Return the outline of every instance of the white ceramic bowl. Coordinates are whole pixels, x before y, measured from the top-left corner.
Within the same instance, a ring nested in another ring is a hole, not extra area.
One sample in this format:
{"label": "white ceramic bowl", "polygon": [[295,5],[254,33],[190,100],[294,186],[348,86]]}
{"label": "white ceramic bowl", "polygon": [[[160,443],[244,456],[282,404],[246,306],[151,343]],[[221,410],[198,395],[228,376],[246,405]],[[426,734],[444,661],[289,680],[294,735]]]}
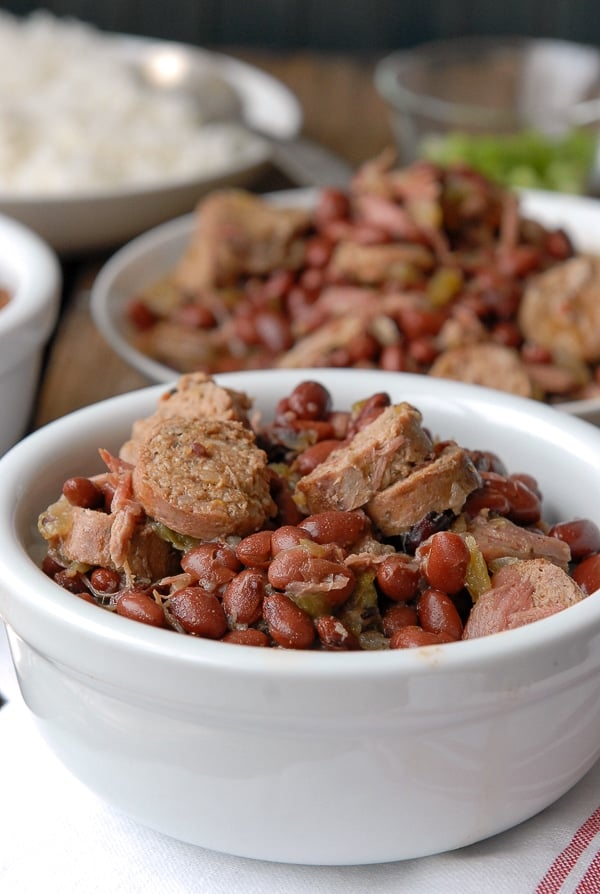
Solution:
{"label": "white ceramic bowl", "polygon": [[204,69],[209,69],[233,88],[239,95],[244,121],[254,134],[238,152],[210,171],[199,168],[197,173],[174,177],[156,178],[146,183],[123,183],[111,188],[100,186],[83,191],[66,189],[59,193],[18,193],[0,185],[0,211],[17,219],[35,231],[62,255],[67,256],[114,247],[155,225],[192,210],[200,198],[211,190],[228,186],[248,186],[272,159],[271,140],[293,139],[301,129],[303,116],[299,100],[284,84],[262,69],[227,55],[177,43],[124,35],[106,36],[106,47],[112,49],[118,62],[124,60],[134,66],[143,66],[149,55],[161,52],[178,54]]}
{"label": "white ceramic bowl", "polygon": [[[107,342],[122,359],[152,382],[167,382],[177,375],[176,371],[165,364],[148,356],[132,344],[133,328],[127,316],[127,308],[133,296],[164,277],[175,267],[192,237],[196,215],[185,215],[160,225],[139,236],[117,251],[101,269],[93,284],[91,292],[91,311],[95,324]],[[524,214],[546,226],[565,229],[579,252],[600,253],[600,202],[586,197],[570,196],[535,190],[523,190],[521,194],[521,206]],[[285,206],[311,207],[317,194],[311,189],[285,190],[268,196],[270,201]],[[594,398],[560,404],[561,409],[600,425],[600,399]]]}
{"label": "white ceramic bowl", "polygon": [[0,454],[4,453],[24,432],[28,422],[37,385],[44,346],[55,324],[59,306],[61,275],[59,263],[53,251],[36,235],[21,224],[0,214],[0,287],[7,289],[12,298],[0,311]]}
{"label": "white ceramic bowl", "polygon": [[[16,670],[24,697],[50,747],[74,774],[106,800],[147,826],[208,848],[268,860],[324,864],[360,864],[411,858],[461,847],[516,825],[554,802],[583,776],[600,755],[600,596],[594,595],[561,613],[513,631],[447,645],[400,651],[340,653],[249,648],[194,638],[142,625],[93,606],[57,587],[34,564],[41,547],[35,532],[37,513],[54,499],[65,477],[99,471],[98,444],[116,450],[134,418],[150,413],[164,385],[122,396],[62,418],[24,440],[0,461],[0,613],[6,621]],[[600,431],[577,418],[563,417],[548,407],[477,387],[399,374],[344,370],[233,373],[218,380],[256,396],[257,407],[265,413],[307,375],[326,384],[339,407],[383,389],[395,400],[408,400],[420,408],[430,429],[470,447],[492,448],[514,469],[534,472],[544,492],[547,518],[587,516],[600,523]]]}

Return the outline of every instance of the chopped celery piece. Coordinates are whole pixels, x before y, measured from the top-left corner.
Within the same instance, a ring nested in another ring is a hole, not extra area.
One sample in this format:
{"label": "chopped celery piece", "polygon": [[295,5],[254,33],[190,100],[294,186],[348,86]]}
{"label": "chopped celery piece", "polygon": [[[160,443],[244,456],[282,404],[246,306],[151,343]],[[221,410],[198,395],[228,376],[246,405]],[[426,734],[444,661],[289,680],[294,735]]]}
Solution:
{"label": "chopped celery piece", "polygon": [[507,187],[545,189],[576,194],[585,192],[589,172],[593,161],[596,138],[592,132],[580,130],[570,132],[560,138],[552,138],[534,130],[527,130],[513,135],[473,135],[460,132],[452,132],[443,137],[431,137],[424,141],[421,147],[421,154],[424,158],[445,165],[461,162],[469,165],[491,179]]}

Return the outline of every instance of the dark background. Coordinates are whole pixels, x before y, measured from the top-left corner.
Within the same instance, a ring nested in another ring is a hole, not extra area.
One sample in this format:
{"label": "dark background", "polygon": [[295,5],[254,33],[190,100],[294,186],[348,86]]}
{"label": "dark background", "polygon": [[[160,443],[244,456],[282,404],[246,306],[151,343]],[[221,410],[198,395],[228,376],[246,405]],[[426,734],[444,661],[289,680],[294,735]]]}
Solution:
{"label": "dark background", "polygon": [[89,21],[106,30],[132,33],[214,47],[258,47],[269,50],[308,49],[320,51],[354,51],[367,53],[407,46],[433,39],[470,34],[518,34],[528,36],[561,38],[600,45],[600,0],[165,0],[59,0],[42,4],[16,1],[2,4],[2,8],[17,15],[24,16],[42,6],[56,15],[69,15]]}

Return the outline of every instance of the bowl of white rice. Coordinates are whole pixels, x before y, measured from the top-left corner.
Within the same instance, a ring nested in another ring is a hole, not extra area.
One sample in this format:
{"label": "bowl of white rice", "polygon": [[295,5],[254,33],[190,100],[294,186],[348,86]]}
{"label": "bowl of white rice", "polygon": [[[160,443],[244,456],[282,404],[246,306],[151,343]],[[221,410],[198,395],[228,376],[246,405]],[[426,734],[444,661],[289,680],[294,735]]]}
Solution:
{"label": "bowl of white rice", "polygon": [[[101,32],[91,25],[75,19],[58,18],[41,9],[22,19],[0,10],[0,133],[0,211],[25,223],[63,254],[111,247],[160,222],[192,209],[202,194],[218,186],[247,184],[270,159],[269,140],[257,132],[283,139],[296,135],[303,119],[298,102],[284,85],[260,70],[228,56],[178,44]],[[191,97],[170,91],[152,91],[138,74],[147,54],[156,52],[157,47],[185,51],[204,71],[211,71],[206,90],[228,90],[239,95],[244,121],[205,116]]]}

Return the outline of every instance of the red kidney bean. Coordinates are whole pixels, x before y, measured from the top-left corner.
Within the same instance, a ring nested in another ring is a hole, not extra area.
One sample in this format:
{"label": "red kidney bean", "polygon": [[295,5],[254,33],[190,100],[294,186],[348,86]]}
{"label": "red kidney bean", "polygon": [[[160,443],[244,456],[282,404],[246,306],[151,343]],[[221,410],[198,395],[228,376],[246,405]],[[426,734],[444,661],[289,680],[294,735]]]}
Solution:
{"label": "red kidney bean", "polygon": [[166,625],[166,621],[163,608],[143,591],[134,589],[123,591],[116,603],[116,613],[124,617],[152,626],[161,627]]}
{"label": "red kidney bean", "polygon": [[508,476],[511,480],[522,482],[531,491],[537,496],[540,501],[542,500],[542,495],[537,481],[533,476],[526,473],[515,473]]}
{"label": "red kidney bean", "polygon": [[385,636],[391,637],[399,628],[410,626],[418,626],[418,616],[415,608],[404,603],[396,603],[388,608],[382,616],[382,625]]}
{"label": "red kidney bean", "polygon": [[499,270],[504,274],[511,277],[523,277],[539,268],[542,260],[542,254],[539,248],[529,245],[522,244],[513,246],[510,251],[501,253],[498,257],[497,261]]}
{"label": "red kidney bean", "polygon": [[576,566],[571,575],[575,581],[588,595],[600,589],[600,552],[589,556]]}
{"label": "red kidney bean", "polygon": [[305,518],[298,527],[304,531],[308,531],[314,541],[320,544],[335,543],[344,548],[350,547],[366,532],[368,525],[367,518],[361,510],[349,511],[340,511],[330,510],[314,514]]}
{"label": "red kidney bean", "polygon": [[269,647],[269,638],[264,632],[255,628],[247,628],[229,631],[220,639],[223,642],[259,647]]}
{"label": "red kidney bean", "polygon": [[294,286],[290,291],[286,298],[286,310],[291,320],[295,326],[303,330],[308,327],[314,318],[313,305],[319,294],[298,286]]}
{"label": "red kidney bean", "polygon": [[312,237],[307,240],[305,248],[305,259],[308,267],[324,268],[330,261],[334,246],[331,240],[322,235]]}
{"label": "red kidney bean", "polygon": [[182,556],[181,563],[182,569],[196,581],[201,581],[203,586],[206,591],[214,592],[232,579],[242,566],[233,549],[227,545],[215,542],[200,545],[191,549]]}
{"label": "red kidney bean", "polygon": [[458,640],[462,638],[463,626],[460,616],[452,600],[446,593],[432,587],[424,591],[419,597],[417,608],[418,619],[423,630],[433,633],[446,636],[451,640]]}
{"label": "red kidney bean", "polygon": [[381,369],[388,371],[405,371],[407,368],[407,353],[405,345],[398,343],[384,346],[381,352],[379,362]]}
{"label": "red kidney bean", "polygon": [[279,526],[288,526],[297,524],[303,517],[303,516],[293,498],[292,492],[289,483],[282,477],[273,473],[271,480],[271,495],[277,506],[277,516],[276,521]]}
{"label": "red kidney bean", "polygon": [[431,587],[436,588],[450,594],[456,593],[464,587],[466,575],[470,559],[470,551],[460,534],[450,531],[443,531],[432,535],[432,537],[418,548],[417,557],[421,564],[421,569]]}
{"label": "red kidney bean", "polygon": [[139,331],[145,331],[151,329],[158,320],[157,316],[142,299],[135,299],[130,301],[127,307],[127,316],[132,325]]}
{"label": "red kidney bean", "polygon": [[303,541],[307,540],[312,541],[312,536],[309,531],[302,528],[296,525],[283,525],[271,533],[271,547],[273,558],[282,551],[297,546]]}
{"label": "red kidney bean", "polygon": [[102,567],[98,567],[93,570],[90,575],[90,583],[95,590],[105,593],[114,593],[118,591],[121,585],[121,576],[116,570]]}
{"label": "red kidney bean", "polygon": [[173,594],[167,602],[169,616],[188,634],[211,639],[220,639],[226,632],[228,627],[226,617],[222,606],[218,598],[201,587],[185,587]]}
{"label": "red kidney bean", "polygon": [[422,366],[428,366],[432,364],[439,352],[436,342],[432,336],[420,336],[422,337],[412,339],[408,345],[408,352],[414,361]]}
{"label": "red kidney bean", "polygon": [[352,241],[361,245],[376,245],[385,243],[391,241],[391,236],[385,229],[370,224],[360,223],[353,226],[351,234]]}
{"label": "red kidney bean", "polygon": [[60,564],[50,556],[46,555],[42,562],[42,569],[45,574],[53,579],[57,573],[64,570],[64,566]]}
{"label": "red kidney bean", "polygon": [[324,420],[331,407],[331,397],[329,391],[318,382],[306,381],[301,383],[293,390],[288,399],[288,407],[300,420]]}
{"label": "red kidney bean", "polygon": [[346,346],[349,356],[349,363],[353,366],[372,361],[376,358],[380,351],[380,345],[376,338],[367,332],[363,332],[350,340]]}
{"label": "red kidney bean", "polygon": [[268,302],[276,301],[286,296],[294,284],[294,274],[291,270],[280,269],[272,272],[265,281],[262,286],[262,292],[265,299]]}
{"label": "red kidney bean", "polygon": [[443,635],[424,630],[418,626],[406,626],[399,629],[391,636],[389,644],[390,649],[397,649],[414,648],[431,645],[439,645],[448,641]]}
{"label": "red kidney bean", "polygon": [[263,615],[268,625],[270,635],[277,644],[285,648],[296,649],[307,649],[311,647],[315,638],[315,628],[312,620],[309,615],[296,605],[289,597],[282,593],[273,593],[265,597],[263,604]]}
{"label": "red kidney bean", "polygon": [[524,481],[512,476],[506,479],[507,485],[507,491],[510,504],[508,518],[519,525],[530,525],[535,524],[541,520],[541,502],[540,498],[536,492],[530,489]]}
{"label": "red kidney bean", "polygon": [[321,190],[319,194],[313,216],[316,223],[319,228],[336,221],[342,221],[349,217],[350,209],[350,201],[348,195],[343,191],[333,188],[328,187]]}
{"label": "red kidney bean", "polygon": [[541,500],[537,493],[529,488],[524,481],[513,476],[507,477],[492,471],[482,471],[483,487],[471,493],[465,502],[465,511],[472,516],[486,508],[505,516],[514,522],[521,525],[531,525],[539,521],[541,517]]}
{"label": "red kidney bean", "polygon": [[556,230],[544,233],[544,247],[548,254],[558,260],[564,260],[572,256],[574,250],[570,239],[564,230]]}
{"label": "red kidney bean", "polygon": [[453,514],[447,511],[443,511],[439,513],[431,512],[426,515],[408,531],[402,535],[401,540],[404,553],[414,553],[420,544],[422,543],[435,533],[449,528],[454,518]]}
{"label": "red kidney bean", "polygon": [[91,480],[85,477],[72,477],[65,481],[62,488],[62,493],[71,504],[80,508],[95,509],[104,504],[104,497],[102,492],[98,486]]}
{"label": "red kidney bean", "polygon": [[516,324],[508,321],[501,321],[494,325],[492,332],[492,339],[496,342],[505,346],[515,348],[519,347],[522,341],[521,331]]}
{"label": "red kidney bean", "polygon": [[248,567],[261,568],[267,568],[271,560],[271,544],[272,532],[267,530],[263,530],[247,536],[239,542],[235,551],[237,559],[244,565]]}
{"label": "red kidney bean", "polygon": [[217,325],[217,321],[212,310],[202,304],[194,303],[190,303],[181,306],[175,313],[175,318],[177,322],[191,329],[209,329],[213,328]]}
{"label": "red kidney bean", "polygon": [[[498,284],[497,288],[485,289],[480,296],[484,304],[485,310],[485,315],[494,317],[503,322],[510,321],[517,314],[521,298],[520,289],[511,282]],[[519,344],[521,340],[520,331],[515,324],[511,324],[519,336]]]}
{"label": "red kidney bean", "polygon": [[580,560],[591,554],[600,552],[600,530],[594,522],[588,519],[576,519],[555,524],[549,529],[548,534],[567,543],[571,551],[571,559]]}
{"label": "red kidney bean", "polygon": [[332,425],[329,421],[304,419],[297,418],[290,421],[288,427],[300,431],[309,431],[319,441],[327,439],[332,439],[334,436],[334,430]]}
{"label": "red kidney bean", "polygon": [[[353,234],[353,226],[348,219],[339,219],[337,220],[325,221],[318,223],[319,229],[321,234],[335,243],[342,241],[351,239]],[[332,283],[345,282],[343,275],[338,272],[333,266],[329,266],[327,270],[328,281]]]}
{"label": "red kidney bean", "polygon": [[356,636],[350,631],[345,626],[339,619],[332,615],[322,615],[315,620],[314,624],[321,643],[326,650],[333,651],[344,651],[355,650],[359,648],[359,642]]}
{"label": "red kidney bean", "polygon": [[406,337],[410,342],[425,336],[433,336],[437,335],[447,316],[446,311],[426,308],[407,307],[398,310],[397,315],[397,321],[400,328]]}
{"label": "red kidney bean", "polygon": [[483,510],[489,510],[503,516],[507,516],[510,509],[510,504],[506,494],[494,489],[489,485],[485,485],[473,491],[467,498],[463,508],[465,513],[473,518]]}
{"label": "red kidney bean", "polygon": [[311,554],[299,545],[280,552],[275,555],[268,570],[268,581],[275,589],[284,591],[299,584],[312,585],[325,596],[330,606],[335,607],[346,601],[354,589],[355,579],[351,569],[340,563]]}
{"label": "red kidney bean", "polygon": [[107,482],[102,482],[101,488],[103,499],[103,507],[105,512],[110,513],[111,509],[112,503],[116,489],[111,483]]}
{"label": "red kidney bean", "polygon": [[[483,472],[493,471],[501,475],[506,476],[507,472],[506,468],[502,460],[494,453],[490,451],[474,450],[467,451],[471,459],[478,471]],[[524,481],[536,493],[536,488],[530,486],[535,480],[530,476],[520,475],[518,476],[512,476]]]}
{"label": "red kidney bean", "polygon": [[309,267],[300,274],[299,281],[300,286],[309,292],[317,292],[323,288],[325,281],[325,270],[315,267]]}
{"label": "red kidney bean", "polygon": [[344,368],[350,366],[350,355],[348,351],[345,347],[339,347],[333,349],[330,354],[327,365],[336,368]]}
{"label": "red kidney bean", "polygon": [[251,308],[239,307],[233,319],[233,326],[236,337],[246,344],[244,345],[251,346],[259,344],[261,340],[256,328],[255,315]]}
{"label": "red kidney bean", "polygon": [[264,310],[257,314],[254,320],[255,331],[259,339],[268,349],[274,353],[280,353],[288,350],[293,345],[294,340],[288,320],[279,312]]}
{"label": "red kidney bean", "polygon": [[222,606],[229,625],[251,625],[260,619],[262,611],[262,605],[266,590],[266,576],[262,571],[254,569],[245,569],[238,574],[226,585],[222,598]]}
{"label": "red kidney bean", "polygon": [[551,363],[553,359],[551,351],[543,346],[529,342],[525,342],[521,347],[520,351],[523,361],[527,363]]}
{"label": "red kidney bean", "polygon": [[386,407],[390,406],[391,402],[389,395],[383,392],[379,392],[362,402],[357,409],[356,415],[351,419],[349,428],[348,437],[353,437],[356,433],[364,428],[380,415]]}
{"label": "red kidney bean", "polygon": [[419,583],[420,575],[418,565],[407,556],[400,554],[392,554],[384,559],[377,567],[376,578],[377,585],[383,594],[396,602],[408,602],[415,597]]}
{"label": "red kidney bean", "polygon": [[311,446],[298,455],[294,461],[293,466],[294,470],[303,476],[308,474],[314,470],[320,463],[324,462],[333,451],[343,446],[343,442],[335,438],[322,440]]}
{"label": "red kidney bean", "polygon": [[88,592],[84,576],[80,572],[64,569],[58,571],[54,576],[54,581],[64,589],[72,593],[77,594]]}

